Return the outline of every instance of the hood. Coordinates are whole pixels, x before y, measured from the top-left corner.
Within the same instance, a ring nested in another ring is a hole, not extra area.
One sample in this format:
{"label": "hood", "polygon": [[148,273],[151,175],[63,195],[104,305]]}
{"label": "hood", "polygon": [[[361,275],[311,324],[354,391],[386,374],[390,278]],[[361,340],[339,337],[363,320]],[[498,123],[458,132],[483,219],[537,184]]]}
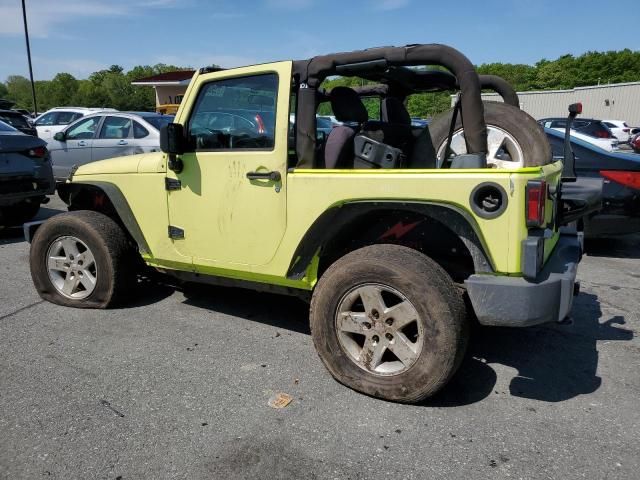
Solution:
{"label": "hood", "polygon": [[74,174],[74,177],[86,175],[117,174],[125,174],[138,173],[140,163],[150,157],[157,158],[157,151],[151,153],[147,153],[118,157],[89,163],[79,167]]}

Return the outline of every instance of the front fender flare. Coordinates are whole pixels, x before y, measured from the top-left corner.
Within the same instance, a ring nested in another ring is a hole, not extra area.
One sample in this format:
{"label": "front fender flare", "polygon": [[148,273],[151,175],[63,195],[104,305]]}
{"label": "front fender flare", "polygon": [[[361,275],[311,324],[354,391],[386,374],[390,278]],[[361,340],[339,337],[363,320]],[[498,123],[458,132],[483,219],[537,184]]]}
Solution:
{"label": "front fender flare", "polygon": [[122,224],[137,244],[140,254],[151,254],[148,244],[138,223],[122,191],[115,184],[108,182],[100,181],[82,180],[84,181],[59,184],[57,188],[59,196],[70,206],[73,196],[77,194],[84,189],[99,189],[105,194],[113,206]]}

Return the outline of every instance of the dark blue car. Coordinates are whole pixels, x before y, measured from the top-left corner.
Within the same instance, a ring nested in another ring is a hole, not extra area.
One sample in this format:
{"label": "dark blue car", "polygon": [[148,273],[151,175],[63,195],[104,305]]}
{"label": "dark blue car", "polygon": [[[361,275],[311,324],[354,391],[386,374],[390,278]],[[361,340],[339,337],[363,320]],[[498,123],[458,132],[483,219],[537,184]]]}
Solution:
{"label": "dark blue car", "polygon": [[[609,152],[582,140],[572,137],[571,144],[576,159],[575,164],[576,176],[581,177],[604,178],[602,202],[602,211],[584,220],[585,235],[589,237],[596,237],[625,234],[640,232],[640,154],[617,152]],[[554,156],[563,157],[563,150],[564,134],[555,130],[545,128]]]}

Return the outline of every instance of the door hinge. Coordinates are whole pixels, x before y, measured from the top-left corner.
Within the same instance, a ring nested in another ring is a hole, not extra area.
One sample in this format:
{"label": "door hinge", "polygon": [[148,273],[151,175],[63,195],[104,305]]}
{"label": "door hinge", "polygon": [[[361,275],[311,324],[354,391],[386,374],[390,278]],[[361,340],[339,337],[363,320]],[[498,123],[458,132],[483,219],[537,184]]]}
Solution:
{"label": "door hinge", "polygon": [[167,191],[181,190],[181,181],[177,179],[166,177],[165,178],[165,187]]}
{"label": "door hinge", "polygon": [[168,234],[169,238],[174,239],[184,239],[184,230],[178,227],[177,227],[170,225],[168,227]]}

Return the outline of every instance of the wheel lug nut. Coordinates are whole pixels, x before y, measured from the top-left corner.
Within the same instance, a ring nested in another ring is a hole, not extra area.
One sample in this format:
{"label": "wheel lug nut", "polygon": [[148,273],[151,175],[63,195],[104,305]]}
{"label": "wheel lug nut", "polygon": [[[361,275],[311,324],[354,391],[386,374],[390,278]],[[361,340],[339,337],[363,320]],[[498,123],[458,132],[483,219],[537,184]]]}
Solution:
{"label": "wheel lug nut", "polygon": [[379,337],[376,335],[375,335],[372,337],[372,341],[374,345],[378,343],[379,341]]}
{"label": "wheel lug nut", "polygon": [[379,317],[379,312],[375,309],[373,309],[371,313],[372,316],[376,319],[380,318]]}
{"label": "wheel lug nut", "polygon": [[393,318],[387,318],[385,321],[385,323],[389,326],[391,326],[393,324],[394,320]]}
{"label": "wheel lug nut", "polygon": [[368,322],[364,322],[363,325],[364,328],[366,329],[370,329],[372,325]]}
{"label": "wheel lug nut", "polygon": [[388,333],[385,335],[387,339],[388,340],[390,341],[393,340],[393,335],[389,333]]}

